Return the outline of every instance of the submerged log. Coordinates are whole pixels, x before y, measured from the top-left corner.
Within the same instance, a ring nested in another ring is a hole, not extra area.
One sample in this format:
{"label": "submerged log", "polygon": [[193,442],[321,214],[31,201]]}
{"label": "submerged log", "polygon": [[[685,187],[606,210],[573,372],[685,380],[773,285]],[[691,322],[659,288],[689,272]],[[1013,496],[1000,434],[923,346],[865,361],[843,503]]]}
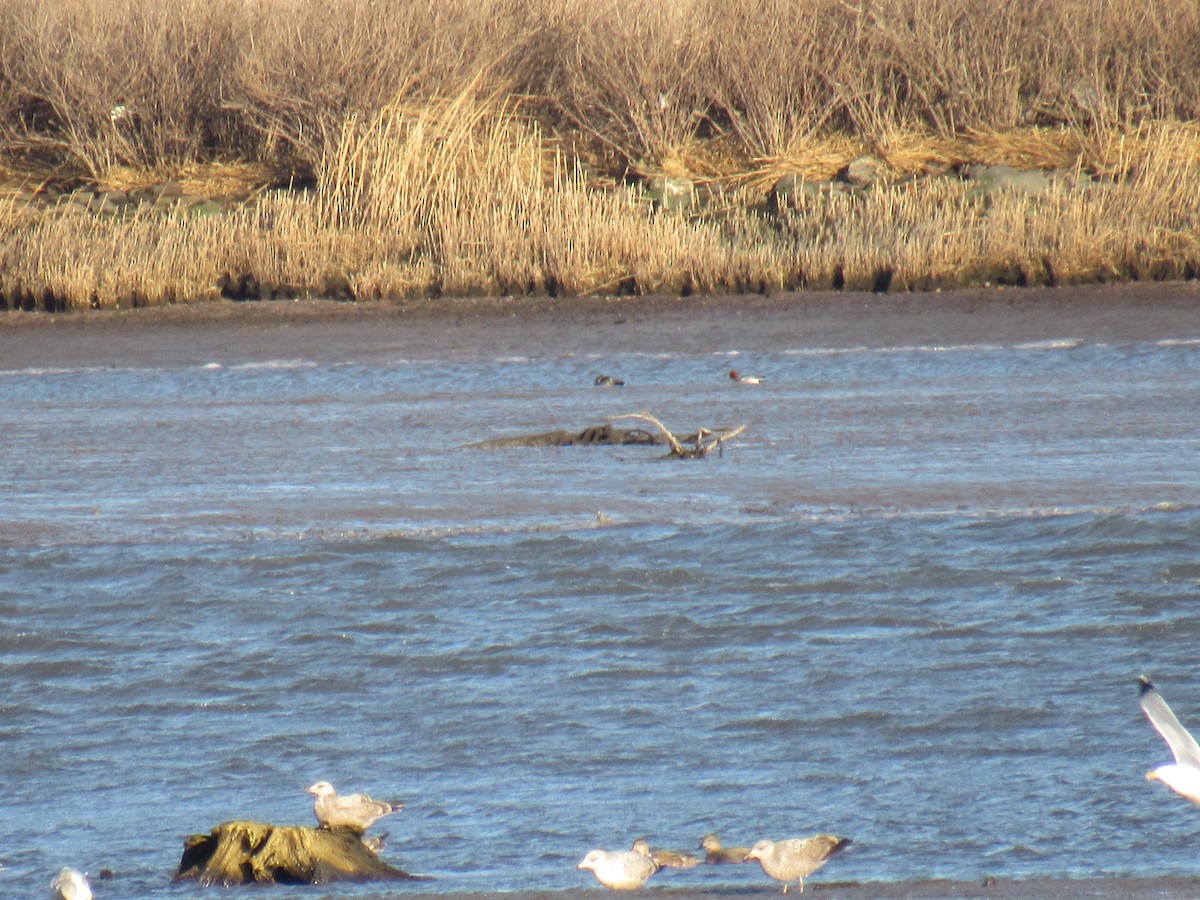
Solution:
{"label": "submerged log", "polygon": [[642,428],[620,429],[609,422],[602,425],[593,426],[579,431],[559,430],[535,434],[492,439],[466,445],[475,449],[490,449],[520,447],[537,447],[591,445],[653,445],[666,443],[663,438]]}
{"label": "submerged log", "polygon": [[350,828],[321,829],[303,826],[280,826],[248,821],[228,821],[217,826],[208,834],[197,834],[187,839],[175,881],[194,880],[205,886],[215,885],[228,886],[254,883],[321,884],[338,881],[373,881],[419,879],[380,860]]}
{"label": "submerged log", "polygon": [[[731,428],[712,430],[701,428],[691,435],[681,438],[675,435],[658,419],[647,412],[643,412],[614,417],[616,419],[633,419],[645,421],[656,427],[662,435],[663,441],[669,448],[668,458],[689,459],[704,459],[714,450],[722,456],[724,443],[742,434],[746,429],[746,424]],[[694,446],[690,447],[683,446],[689,443]]]}

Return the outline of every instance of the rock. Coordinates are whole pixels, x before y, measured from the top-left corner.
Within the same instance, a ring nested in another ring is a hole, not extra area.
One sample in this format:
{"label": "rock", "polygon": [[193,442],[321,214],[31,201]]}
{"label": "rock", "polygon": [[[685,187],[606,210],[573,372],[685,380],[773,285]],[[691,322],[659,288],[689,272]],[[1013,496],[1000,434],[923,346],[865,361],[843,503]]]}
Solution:
{"label": "rock", "polygon": [[149,189],[156,198],[164,200],[183,197],[184,193],[182,185],[178,182],[171,181],[159,184]]}
{"label": "rock", "polygon": [[114,216],[121,214],[124,210],[126,203],[124,192],[98,192],[89,208],[93,215]]}
{"label": "rock", "polygon": [[689,179],[670,176],[660,175],[647,180],[645,185],[648,197],[654,208],[669,212],[686,212],[692,208],[695,199],[693,183]]}
{"label": "rock", "polygon": [[11,203],[14,207],[19,205],[24,206],[31,205],[37,202],[38,196],[32,191],[21,188],[16,188],[6,191],[0,190],[0,203]]}
{"label": "rock", "polygon": [[1019,170],[1009,165],[986,165],[979,164],[967,166],[962,173],[969,180],[975,182],[967,194],[968,198],[981,197],[987,198],[999,192],[1006,191],[1016,194],[1031,196],[1046,194],[1053,190],[1053,186],[1048,176],[1041,170]]}
{"label": "rock", "polygon": [[135,188],[128,193],[129,202],[136,205],[148,204],[153,204],[158,196],[157,192],[150,188]]}
{"label": "rock", "polygon": [[855,187],[863,187],[876,183],[884,166],[884,162],[875,156],[868,155],[858,157],[839,170],[835,177],[837,181]]}
{"label": "rock", "polygon": [[794,206],[803,199],[815,199],[820,197],[822,193],[821,183],[805,179],[801,173],[790,173],[782,176],[777,180],[768,195],[767,204],[768,210],[773,213],[778,213],[785,209]]}
{"label": "rock", "polygon": [[1054,186],[1067,190],[1089,190],[1100,183],[1092,174],[1086,171],[1071,167],[1073,168],[1059,168],[1049,173],[1048,178]]}
{"label": "rock", "polygon": [[125,191],[119,190],[108,190],[99,192],[97,196],[101,198],[103,202],[110,203],[119,207],[129,204],[129,196]]}
{"label": "rock", "polygon": [[195,218],[226,214],[226,208],[219,202],[198,197],[189,199],[183,203],[187,217]]}
{"label": "rock", "polygon": [[323,829],[301,826],[280,826],[248,821],[230,821],[218,825],[208,834],[194,835],[186,840],[175,881],[194,880],[205,886],[215,885],[228,886],[255,883],[301,884],[406,880],[419,878],[382,862],[351,829]]}

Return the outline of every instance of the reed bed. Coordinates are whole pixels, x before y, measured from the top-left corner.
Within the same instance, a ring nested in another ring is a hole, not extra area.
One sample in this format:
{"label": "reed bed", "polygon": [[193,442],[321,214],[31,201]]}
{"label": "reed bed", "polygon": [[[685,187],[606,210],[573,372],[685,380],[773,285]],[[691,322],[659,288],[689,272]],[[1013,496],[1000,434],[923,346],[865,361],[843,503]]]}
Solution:
{"label": "reed bed", "polygon": [[[768,291],[801,288],[926,289],[981,282],[1060,283],[1097,279],[1188,278],[1200,271],[1200,131],[1200,7],[1192,0],[1038,0],[1016,5],[970,0],[669,0],[434,0],[425,4],[379,4],[369,0],[0,0],[0,102],[0,182],[29,188],[82,183],[124,188],[170,178],[216,195],[253,195],[254,202],[217,216],[141,213],[113,219],[58,215],[0,195],[0,307],[51,309],[188,302],[225,296],[399,298],[476,294]],[[973,161],[1097,175],[1089,188],[980,198],[961,180],[932,176]],[[763,213],[763,194],[784,173],[825,180],[863,153],[880,160],[889,178],[869,190],[801,199],[777,216]],[[686,216],[656,212],[645,198],[641,177],[676,174],[718,189],[715,204]]]}

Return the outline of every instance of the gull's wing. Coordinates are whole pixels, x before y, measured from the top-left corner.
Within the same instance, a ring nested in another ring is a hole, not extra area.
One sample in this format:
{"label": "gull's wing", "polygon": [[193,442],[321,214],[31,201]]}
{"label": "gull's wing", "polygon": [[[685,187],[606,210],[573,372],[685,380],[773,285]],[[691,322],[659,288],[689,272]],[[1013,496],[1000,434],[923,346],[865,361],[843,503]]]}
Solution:
{"label": "gull's wing", "polygon": [[1152,725],[1169,746],[1177,764],[1200,769],[1200,746],[1192,736],[1182,725],[1150,680],[1142,675],[1139,679],[1140,689],[1140,706]]}

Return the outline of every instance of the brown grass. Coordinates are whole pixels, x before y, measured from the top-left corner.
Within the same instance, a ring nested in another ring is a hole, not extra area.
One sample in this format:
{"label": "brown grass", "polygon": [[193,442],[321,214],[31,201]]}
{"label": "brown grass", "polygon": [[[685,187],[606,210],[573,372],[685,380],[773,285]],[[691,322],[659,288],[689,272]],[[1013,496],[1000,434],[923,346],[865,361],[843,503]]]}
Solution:
{"label": "brown grass", "polygon": [[[1195,199],[1200,189],[1200,7],[1192,0],[1039,0],[1013,5],[971,0],[621,0],[436,0],[421,4],[346,0],[0,0],[0,97],[0,178],[10,184],[77,183],[127,189],[175,178],[188,192],[223,198],[257,197],[254,207],[207,219],[140,214],[125,222],[30,214],[20,204],[0,201],[0,304],[46,307],[182,302],[226,294],[388,297],[461,293],[720,291],[813,287],[922,288],[992,280],[1059,283],[1092,278],[1188,277],[1200,268]],[[980,201],[955,179],[905,182],[969,161],[1094,173],[1107,180],[1094,189]],[[823,180],[865,152],[879,156],[896,186],[808,201],[778,220],[755,211],[768,187],[783,173]],[[631,179],[657,173],[688,176],[726,191],[711,211],[691,218],[652,214]],[[267,195],[261,189],[282,184],[313,189]]]}

